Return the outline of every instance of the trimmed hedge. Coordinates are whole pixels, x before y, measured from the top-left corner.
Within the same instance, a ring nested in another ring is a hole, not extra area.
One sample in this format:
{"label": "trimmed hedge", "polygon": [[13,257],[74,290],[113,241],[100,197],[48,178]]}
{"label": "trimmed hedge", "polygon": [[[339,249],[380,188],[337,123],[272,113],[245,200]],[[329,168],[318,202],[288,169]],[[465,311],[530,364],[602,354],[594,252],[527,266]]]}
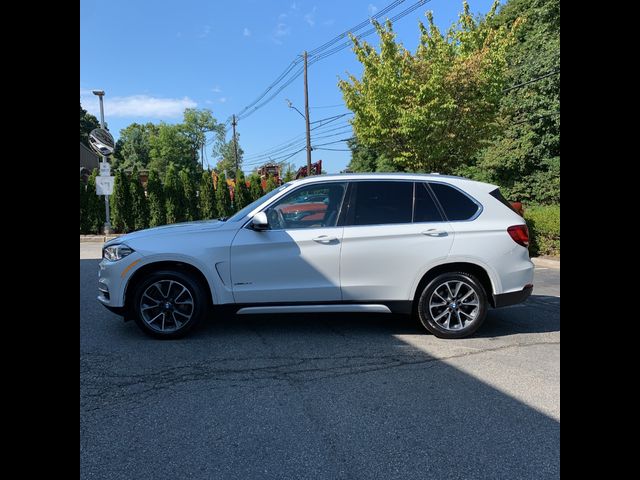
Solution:
{"label": "trimmed hedge", "polygon": [[560,255],[560,205],[550,205],[548,206],[525,206],[524,211],[524,217],[528,225],[530,236],[530,256],[536,256],[543,255],[556,256]]}

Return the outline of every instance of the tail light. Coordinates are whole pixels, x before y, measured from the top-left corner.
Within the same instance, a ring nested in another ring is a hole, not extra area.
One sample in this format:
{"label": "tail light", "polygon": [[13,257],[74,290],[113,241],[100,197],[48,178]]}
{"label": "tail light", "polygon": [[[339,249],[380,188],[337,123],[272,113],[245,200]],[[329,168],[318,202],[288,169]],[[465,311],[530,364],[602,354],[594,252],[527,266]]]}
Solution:
{"label": "tail light", "polygon": [[523,224],[521,225],[516,225],[508,227],[507,231],[511,237],[516,243],[520,245],[528,248],[529,244],[529,236],[528,227]]}

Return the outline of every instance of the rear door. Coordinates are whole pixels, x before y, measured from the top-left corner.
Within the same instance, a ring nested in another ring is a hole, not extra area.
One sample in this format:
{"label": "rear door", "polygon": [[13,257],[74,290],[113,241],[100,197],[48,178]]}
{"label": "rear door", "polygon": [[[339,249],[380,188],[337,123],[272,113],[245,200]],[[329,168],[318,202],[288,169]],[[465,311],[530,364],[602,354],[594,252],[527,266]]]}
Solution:
{"label": "rear door", "polygon": [[440,209],[436,204],[431,193],[424,182],[392,180],[378,181],[354,181],[342,239],[342,248],[340,260],[340,273],[342,297],[346,301],[377,301],[410,300],[411,290],[416,278],[424,272],[429,265],[447,257],[453,241],[453,231],[450,224],[444,220]]}

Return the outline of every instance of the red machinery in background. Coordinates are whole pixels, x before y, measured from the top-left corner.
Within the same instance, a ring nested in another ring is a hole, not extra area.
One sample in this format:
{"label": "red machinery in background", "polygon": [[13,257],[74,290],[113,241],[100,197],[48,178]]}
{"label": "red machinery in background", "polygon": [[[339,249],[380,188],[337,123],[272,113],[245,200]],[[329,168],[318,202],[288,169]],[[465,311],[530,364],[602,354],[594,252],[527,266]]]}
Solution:
{"label": "red machinery in background", "polygon": [[[320,175],[322,171],[322,160],[318,160],[317,162],[311,164],[311,174],[314,175]],[[298,170],[296,174],[295,179],[297,179],[308,176],[307,171],[307,166],[305,165]]]}

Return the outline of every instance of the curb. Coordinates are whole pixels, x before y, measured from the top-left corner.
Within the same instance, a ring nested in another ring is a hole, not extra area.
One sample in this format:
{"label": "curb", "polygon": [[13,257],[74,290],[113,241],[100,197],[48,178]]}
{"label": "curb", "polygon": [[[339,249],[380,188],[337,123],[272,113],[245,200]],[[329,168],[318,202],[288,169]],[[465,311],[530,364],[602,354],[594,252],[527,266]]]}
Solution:
{"label": "curb", "polygon": [[536,266],[547,267],[551,268],[560,269],[560,260],[558,259],[549,258],[541,257],[534,257],[530,259]]}
{"label": "curb", "polygon": [[116,234],[112,235],[80,235],[80,243],[87,242],[95,242],[104,243],[109,240],[116,238],[122,235],[123,234]]}

